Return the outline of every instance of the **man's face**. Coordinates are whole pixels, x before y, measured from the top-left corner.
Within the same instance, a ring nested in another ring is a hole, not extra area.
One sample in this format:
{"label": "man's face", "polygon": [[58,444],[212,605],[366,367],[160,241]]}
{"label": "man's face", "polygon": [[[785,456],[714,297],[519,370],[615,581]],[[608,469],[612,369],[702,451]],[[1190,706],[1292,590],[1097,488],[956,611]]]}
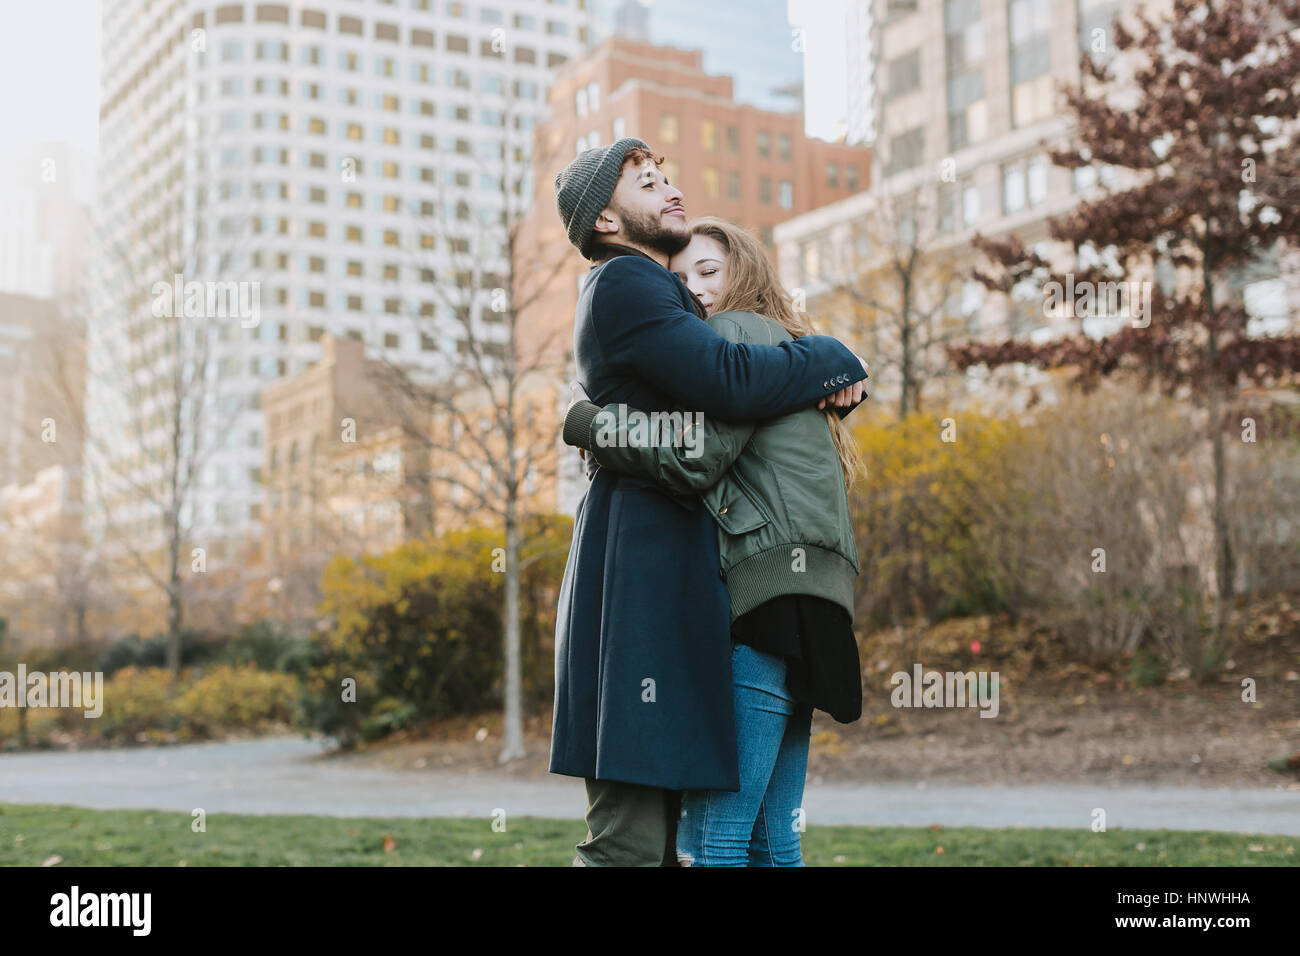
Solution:
{"label": "man's face", "polygon": [[620,241],[659,252],[669,256],[682,249],[690,240],[681,192],[669,184],[663,174],[650,159],[638,164],[629,163],[623,169],[608,206],[602,213],[596,224],[596,232],[615,242]]}

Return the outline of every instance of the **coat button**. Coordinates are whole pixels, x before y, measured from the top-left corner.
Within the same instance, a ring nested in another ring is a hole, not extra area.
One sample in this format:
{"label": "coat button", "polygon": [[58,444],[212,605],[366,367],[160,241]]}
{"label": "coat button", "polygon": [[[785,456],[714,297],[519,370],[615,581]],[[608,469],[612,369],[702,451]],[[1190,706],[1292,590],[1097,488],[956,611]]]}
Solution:
{"label": "coat button", "polygon": [[728,509],[725,505],[719,510],[719,514],[722,515],[727,513]]}
{"label": "coat button", "polygon": [[829,381],[827,381],[823,383],[823,388],[827,390],[831,389],[831,385]]}
{"label": "coat button", "polygon": [[725,576],[725,571],[721,568],[718,569],[718,574],[720,578],[725,580],[726,574]]}

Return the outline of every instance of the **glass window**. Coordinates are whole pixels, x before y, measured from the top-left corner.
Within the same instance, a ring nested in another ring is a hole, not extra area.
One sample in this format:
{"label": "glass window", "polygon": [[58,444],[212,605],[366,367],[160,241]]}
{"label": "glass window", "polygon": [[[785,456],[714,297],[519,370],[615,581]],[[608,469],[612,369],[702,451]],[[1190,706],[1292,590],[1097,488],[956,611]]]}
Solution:
{"label": "glass window", "polygon": [[718,198],[720,194],[720,183],[719,174],[716,168],[707,166],[702,168],[701,173],[701,178],[706,196],[710,198]]}
{"label": "glass window", "polygon": [[968,228],[973,226],[979,218],[979,195],[978,190],[971,182],[962,186],[962,221],[964,226]]}
{"label": "glass window", "polygon": [[703,149],[710,150],[716,149],[717,142],[716,141],[716,123],[711,120],[702,120],[700,128],[700,144]]}
{"label": "glass window", "polygon": [[1047,197],[1047,163],[1045,157],[1039,156],[1030,160],[1027,169],[1027,196],[1029,205],[1033,206],[1038,205],[1045,201]]}
{"label": "glass window", "polygon": [[920,62],[920,50],[916,49],[887,62],[886,66],[887,84],[884,97],[886,101],[903,96],[920,88],[921,83]]}
{"label": "glass window", "polygon": [[661,115],[659,126],[659,136],[661,141],[667,144],[675,144],[678,140],[678,120],[676,115],[672,113],[665,113]]}
{"label": "glass window", "polygon": [[1012,214],[1023,208],[1025,204],[1025,179],[1023,169],[1019,163],[1003,167],[1003,214]]}
{"label": "glass window", "polygon": [[791,182],[786,180],[781,180],[779,188],[779,204],[782,209],[790,211],[793,207],[793,186]]}

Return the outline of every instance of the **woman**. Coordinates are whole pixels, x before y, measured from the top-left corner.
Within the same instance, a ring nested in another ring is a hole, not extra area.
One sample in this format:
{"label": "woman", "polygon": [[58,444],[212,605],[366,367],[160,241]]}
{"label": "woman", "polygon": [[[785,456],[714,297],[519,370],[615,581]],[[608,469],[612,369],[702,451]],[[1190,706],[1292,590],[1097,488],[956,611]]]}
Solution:
{"label": "woman", "polygon": [[[648,442],[633,433],[638,410],[610,404],[592,418],[586,448],[599,466],[648,477],[679,495],[699,495],[719,526],[720,573],[727,582],[732,604],[732,669],[741,791],[694,791],[683,794],[677,846],[682,865],[752,866],[801,866],[802,803],[812,710],[817,707],[845,724],[861,717],[861,685],[857,647],[852,631],[853,587],[859,567],[846,494],[863,465],[846,428],[834,412],[808,409],[768,421],[744,423],[702,422],[695,435]],[[806,318],[795,312],[760,244],[741,228],[713,217],[693,222],[690,243],[668,265],[704,305],[710,326],[733,341],[770,345],[814,332]],[[593,409],[581,394],[569,412],[590,418]]]}

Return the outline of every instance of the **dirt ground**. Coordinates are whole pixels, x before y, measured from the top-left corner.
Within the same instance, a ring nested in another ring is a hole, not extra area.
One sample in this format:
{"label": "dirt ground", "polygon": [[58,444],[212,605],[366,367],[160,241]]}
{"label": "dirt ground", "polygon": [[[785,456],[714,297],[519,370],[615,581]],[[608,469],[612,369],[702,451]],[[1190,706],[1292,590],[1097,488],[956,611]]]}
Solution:
{"label": "dirt ground", "polygon": [[[1136,686],[1124,665],[1107,668],[1060,662],[1061,653],[1045,634],[1027,627],[1009,628],[989,619],[971,619],[931,629],[920,636],[878,631],[861,639],[865,702],[861,720],[842,725],[820,712],[815,715],[808,773],[811,781],[932,781],[936,783],[1019,784],[1062,782],[1300,789],[1300,608],[1280,601],[1262,610],[1215,680],[1199,684],[1177,673],[1149,686]],[[499,713],[453,720],[416,734],[402,735],[338,759],[391,768],[453,767],[466,774],[501,773],[524,778],[547,774],[550,713],[528,719],[526,759],[501,767],[495,762],[501,745]],[[978,709],[892,707],[890,675],[910,669],[913,661],[921,661],[927,670],[998,671],[999,709],[996,718],[981,718]],[[1243,679],[1255,681],[1255,702],[1243,701]],[[1279,771],[1268,764],[1289,759],[1291,765]]]}

